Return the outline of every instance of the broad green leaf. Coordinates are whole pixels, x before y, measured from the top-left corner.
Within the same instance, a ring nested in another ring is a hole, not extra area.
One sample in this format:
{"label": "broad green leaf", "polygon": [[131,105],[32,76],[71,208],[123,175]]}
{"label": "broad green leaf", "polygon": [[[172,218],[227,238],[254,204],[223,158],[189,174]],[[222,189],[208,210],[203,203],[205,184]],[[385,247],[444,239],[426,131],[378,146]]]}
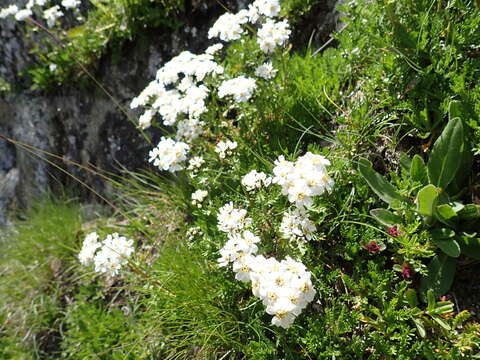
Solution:
{"label": "broad green leaf", "polygon": [[464,236],[457,236],[456,240],[457,239],[459,243],[461,248],[461,252],[466,256],[477,260],[480,260],[480,240],[479,238],[467,236],[463,235]]}
{"label": "broad green leaf", "polygon": [[374,209],[370,211],[371,214],[377,221],[386,226],[393,226],[400,223],[401,222],[401,218],[397,215],[385,209]]}
{"label": "broad green leaf", "polygon": [[412,161],[410,169],[410,176],[413,181],[416,181],[426,185],[427,183],[428,185],[428,175],[427,168],[425,164],[423,159],[418,155],[415,155],[412,160]]}
{"label": "broad green leaf", "polygon": [[448,112],[449,116],[449,120],[456,118],[463,118],[463,106],[461,102],[457,100],[452,100],[449,104]]}
{"label": "broad green leaf", "polygon": [[435,229],[431,231],[432,241],[437,246],[446,254],[452,257],[457,257],[460,255],[461,251],[460,245],[458,243],[455,239],[455,232],[450,229],[441,228],[443,229]]}
{"label": "broad green leaf", "polygon": [[407,289],[407,290],[405,293],[405,299],[409,305],[413,308],[417,307],[418,305],[418,301],[416,293],[417,292],[413,289]]}
{"label": "broad green leaf", "polygon": [[431,183],[443,189],[445,189],[454,178],[461,162],[459,160],[464,149],[463,128],[462,121],[458,118],[450,120],[440,136],[436,141],[434,145],[427,165],[429,178]]}
{"label": "broad green leaf", "polygon": [[364,178],[372,190],[384,201],[390,204],[395,200],[404,201],[404,198],[397,192],[395,188],[373,169],[372,164],[370,161],[362,157],[359,161],[358,169],[363,178]]}
{"label": "broad green leaf", "polygon": [[435,215],[437,216],[438,220],[449,226],[453,226],[454,222],[453,221],[456,217],[457,215],[453,208],[449,205],[447,204],[443,204],[438,206],[437,205]]}
{"label": "broad green leaf", "polygon": [[440,191],[441,190],[431,184],[424,187],[418,192],[416,200],[417,206],[417,211],[422,215],[432,217]]}
{"label": "broad green leaf", "polygon": [[426,294],[429,289],[433,290],[435,298],[444,295],[450,288],[453,282],[457,260],[445,254],[435,255],[428,265],[428,275],[422,278],[420,288],[422,299],[425,300]]}

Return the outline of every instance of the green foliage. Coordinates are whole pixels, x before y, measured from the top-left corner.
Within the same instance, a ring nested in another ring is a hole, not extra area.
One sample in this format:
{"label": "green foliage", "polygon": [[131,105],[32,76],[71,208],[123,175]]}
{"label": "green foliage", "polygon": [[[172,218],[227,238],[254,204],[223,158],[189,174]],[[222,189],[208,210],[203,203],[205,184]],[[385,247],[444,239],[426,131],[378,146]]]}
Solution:
{"label": "green foliage", "polygon": [[66,30],[51,30],[58,41],[46,37],[42,43],[36,45],[33,51],[38,56],[38,62],[28,72],[33,82],[33,88],[48,89],[70,81],[77,81],[85,76],[85,69],[91,69],[97,60],[109,49],[118,49],[125,41],[130,41],[147,29],[162,26],[172,28],[177,28],[180,24],[176,17],[183,8],[184,0],[93,0],[87,12],[85,21]]}

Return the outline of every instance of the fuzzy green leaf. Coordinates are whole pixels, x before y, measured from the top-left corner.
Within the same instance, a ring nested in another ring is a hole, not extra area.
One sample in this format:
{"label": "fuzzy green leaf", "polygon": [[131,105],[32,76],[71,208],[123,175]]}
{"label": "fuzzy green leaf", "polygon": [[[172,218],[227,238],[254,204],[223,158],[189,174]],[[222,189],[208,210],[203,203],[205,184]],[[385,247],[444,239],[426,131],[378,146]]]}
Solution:
{"label": "fuzzy green leaf", "polygon": [[418,155],[415,155],[412,160],[411,166],[410,169],[410,176],[413,181],[417,181],[423,184],[428,184],[428,175],[427,168],[425,164],[423,159]]}
{"label": "fuzzy green leaf", "polygon": [[422,215],[432,217],[434,210],[440,191],[441,190],[431,184],[426,186],[419,191],[417,195],[416,201],[417,205],[417,211]]}
{"label": "fuzzy green leaf", "polygon": [[445,189],[454,178],[459,168],[460,162],[459,160],[464,149],[463,128],[462,122],[458,117],[450,120],[440,136],[436,141],[431,152],[427,167],[428,169],[428,175],[431,183],[441,188]]}
{"label": "fuzzy green leaf", "polygon": [[426,335],[426,331],[422,321],[420,319],[414,318],[413,320],[421,337],[425,337]]}
{"label": "fuzzy green leaf", "polygon": [[435,255],[428,265],[428,275],[422,278],[420,288],[422,299],[425,300],[426,294],[429,289],[433,290],[435,298],[444,295],[450,288],[453,282],[456,266],[456,259],[453,258],[445,254]]}
{"label": "fuzzy green leaf", "polygon": [[413,289],[408,289],[405,293],[405,299],[409,305],[413,308],[417,307],[418,305],[418,301],[416,291]]}
{"label": "fuzzy green leaf", "polygon": [[436,315],[432,316],[432,319],[437,322],[440,326],[447,330],[449,330],[451,329],[450,325],[449,325],[440,317]]}
{"label": "fuzzy green leaf", "polygon": [[371,215],[379,222],[383,225],[388,226],[393,226],[400,223],[401,222],[401,218],[397,215],[385,209],[374,209],[370,211]]}
{"label": "fuzzy green leaf", "polygon": [[362,157],[359,161],[358,169],[363,178],[364,178],[370,187],[381,199],[389,204],[396,200],[400,201],[404,201],[404,198],[397,192],[395,188],[373,169],[372,164],[370,161]]}

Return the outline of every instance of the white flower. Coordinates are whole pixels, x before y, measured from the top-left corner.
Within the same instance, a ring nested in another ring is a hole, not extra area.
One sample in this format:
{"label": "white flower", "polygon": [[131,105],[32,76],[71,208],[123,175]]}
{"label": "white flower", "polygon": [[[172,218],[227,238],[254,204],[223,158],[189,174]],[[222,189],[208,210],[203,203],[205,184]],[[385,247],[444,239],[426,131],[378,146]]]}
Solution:
{"label": "white flower", "polygon": [[221,141],[216,145],[215,152],[217,152],[218,153],[220,158],[223,159],[228,155],[232,155],[232,150],[236,149],[238,145],[237,142],[228,140],[226,141]]}
{"label": "white flower", "polygon": [[21,9],[23,10],[19,10],[15,15],[15,19],[18,21],[22,21],[32,16],[32,11],[28,9]]}
{"label": "white flower", "polygon": [[191,158],[187,169],[191,171],[195,171],[199,169],[205,162],[205,161],[202,157],[198,156]]}
{"label": "white flower", "polygon": [[304,209],[294,209],[296,210],[286,212],[283,217],[280,227],[280,231],[283,235],[283,237],[296,244],[303,253],[304,251],[304,243],[308,240],[312,240],[312,234],[316,231],[316,227],[314,223],[309,219]]}
{"label": "white flower", "polygon": [[244,32],[242,25],[248,21],[248,17],[246,17],[244,13],[236,14],[226,13],[220,16],[213,26],[209,29],[208,36],[209,39],[216,37],[219,37],[221,40],[226,41],[238,40]]}
{"label": "white flower", "polygon": [[283,156],[279,157],[275,164],[273,171],[274,175],[273,182],[282,186],[282,194],[288,196],[289,201],[296,204],[298,208],[310,207],[313,203],[313,196],[317,196],[321,195],[326,191],[331,191],[334,183],[327,173],[326,168],[330,163],[327,159],[320,155],[316,155],[308,152],[294,163],[285,160]]}
{"label": "white flower", "polygon": [[267,53],[272,53],[278,45],[279,46],[284,45],[287,41],[291,33],[288,22],[285,20],[276,23],[273,19],[268,19],[258,31],[257,34],[257,42],[259,45],[261,50]]}
{"label": "white flower", "polygon": [[157,147],[150,151],[149,156],[149,161],[162,170],[173,172],[178,171],[183,169],[183,164],[186,160],[187,151],[189,150],[189,146],[185,143],[181,142],[176,142],[170,138],[166,138],[162,137]]}
{"label": "white flower", "polygon": [[191,142],[200,136],[203,132],[203,128],[205,124],[204,122],[197,119],[186,119],[178,122],[177,127],[176,140],[184,140],[187,142]]}
{"label": "white flower", "polygon": [[17,6],[15,5],[11,5],[6,8],[1,9],[0,12],[0,19],[2,19],[6,18],[10,16],[13,16],[17,14],[19,10]]}
{"label": "white flower", "polygon": [[47,26],[51,28],[55,25],[56,20],[64,15],[59,6],[55,5],[48,9],[43,12],[43,16],[47,23]]}
{"label": "white flower", "polygon": [[262,172],[258,172],[255,170],[253,170],[247,174],[243,177],[241,182],[247,191],[252,191],[256,189],[259,189],[263,187],[267,187],[271,184],[272,178],[270,177],[266,174]]}
{"label": "white flower", "polygon": [[198,190],[191,194],[192,202],[192,204],[200,208],[202,207],[202,204],[201,204],[208,194],[208,191],[204,190]]}
{"label": "white flower", "polygon": [[96,250],[102,245],[98,241],[99,237],[96,232],[92,232],[86,236],[83,243],[82,248],[78,256],[79,260],[82,265],[86,266],[90,265],[93,261]]}
{"label": "white flower", "polygon": [[97,272],[106,273],[112,276],[117,275],[122,266],[128,262],[128,259],[134,251],[133,241],[121,236],[117,233],[113,233],[108,235],[106,239],[102,243],[102,247],[98,253],[95,256],[93,260],[95,265],[95,271]]}
{"label": "white flower", "polygon": [[218,222],[218,229],[223,232],[230,233],[236,232],[241,230],[252,222],[251,218],[247,218],[247,211],[243,209],[237,209],[233,207],[233,203],[229,202],[220,208],[217,216]]}
{"label": "white flower", "polygon": [[256,68],[255,73],[256,76],[264,79],[267,80],[274,78],[278,70],[273,68],[272,62],[268,62],[261,65]]}
{"label": "white flower", "polygon": [[192,241],[195,237],[204,235],[203,234],[203,233],[200,228],[201,227],[196,226],[192,226],[194,227],[191,227],[187,230],[186,235],[188,239],[188,240]]}
{"label": "white flower", "polygon": [[139,118],[139,127],[142,129],[146,129],[151,126],[151,122],[154,115],[154,111],[150,109],[148,110],[146,110],[144,114],[142,114]]}
{"label": "white flower", "polygon": [[209,55],[214,55],[218,52],[224,47],[222,43],[218,43],[213,45],[212,45],[206,49],[205,53]]}
{"label": "white flower", "polygon": [[233,95],[235,102],[245,102],[249,100],[252,96],[257,86],[255,80],[250,78],[247,78],[243,76],[239,76],[239,77],[229,80],[224,81],[220,86],[218,90],[218,97],[222,98],[229,95]]}
{"label": "white flower", "polygon": [[81,1],[79,0],[62,0],[62,6],[66,8],[67,9],[73,9],[78,7],[81,3]]}
{"label": "white flower", "polygon": [[280,5],[278,0],[256,0],[253,5],[257,7],[259,12],[259,13],[267,17],[274,17],[278,15],[281,9]]}

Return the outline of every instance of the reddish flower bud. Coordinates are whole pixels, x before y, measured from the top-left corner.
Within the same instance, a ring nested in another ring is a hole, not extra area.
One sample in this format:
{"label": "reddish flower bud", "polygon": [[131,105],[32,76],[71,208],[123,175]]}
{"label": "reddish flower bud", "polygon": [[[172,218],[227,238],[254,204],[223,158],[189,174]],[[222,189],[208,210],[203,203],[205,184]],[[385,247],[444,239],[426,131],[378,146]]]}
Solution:
{"label": "reddish flower bud", "polygon": [[371,241],[371,242],[366,245],[365,244],[365,249],[369,251],[371,253],[377,253],[381,251],[381,247],[374,241]]}
{"label": "reddish flower bud", "polygon": [[399,232],[397,225],[390,227],[386,229],[389,235],[395,237],[399,236],[403,234],[400,230]]}
{"label": "reddish flower bud", "polygon": [[402,267],[402,275],[405,281],[406,280],[410,280],[413,276],[414,271],[411,268],[409,264],[403,264]]}

